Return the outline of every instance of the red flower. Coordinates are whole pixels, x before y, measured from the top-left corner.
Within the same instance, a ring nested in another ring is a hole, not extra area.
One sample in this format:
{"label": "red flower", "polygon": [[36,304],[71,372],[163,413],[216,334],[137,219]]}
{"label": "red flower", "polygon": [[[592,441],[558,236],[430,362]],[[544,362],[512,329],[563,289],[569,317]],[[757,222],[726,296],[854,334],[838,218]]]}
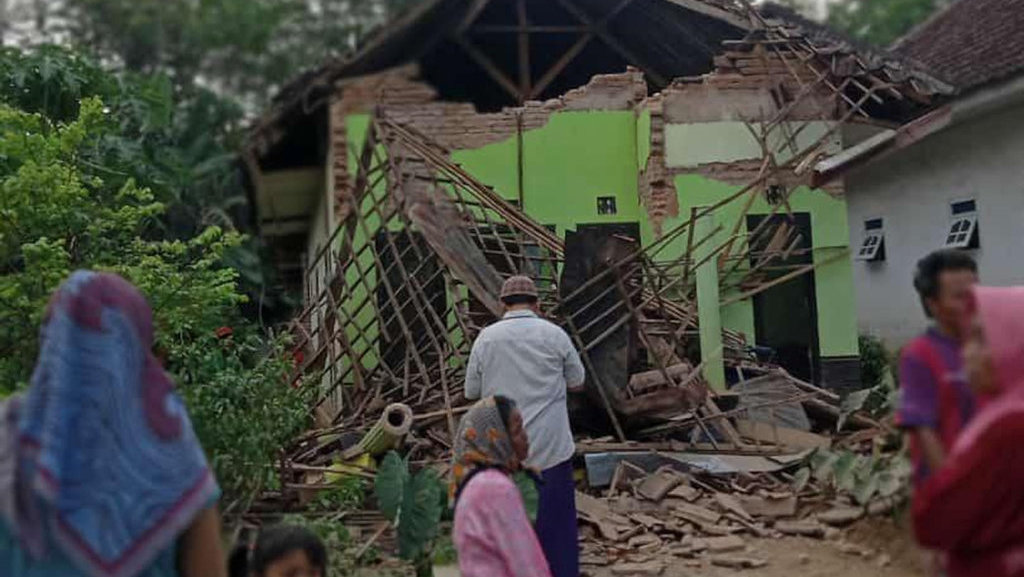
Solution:
{"label": "red flower", "polygon": [[223,326],[216,329],[215,333],[217,337],[222,339],[231,336],[233,333],[233,329],[228,326]]}

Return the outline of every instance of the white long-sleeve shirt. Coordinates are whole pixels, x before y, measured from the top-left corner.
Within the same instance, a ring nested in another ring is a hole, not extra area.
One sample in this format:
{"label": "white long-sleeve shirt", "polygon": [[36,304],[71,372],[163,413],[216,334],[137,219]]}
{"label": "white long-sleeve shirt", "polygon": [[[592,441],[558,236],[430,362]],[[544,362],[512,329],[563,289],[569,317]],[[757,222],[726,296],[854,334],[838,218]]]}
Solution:
{"label": "white long-sleeve shirt", "polygon": [[485,328],[479,335],[473,345],[466,373],[465,395],[468,400],[502,394],[515,401],[522,414],[530,448],[527,465],[543,470],[555,466],[571,458],[575,449],[570,426],[567,405],[567,389],[580,387],[586,378],[583,364],[568,335],[558,326],[540,318],[531,311],[512,311],[504,315],[503,319]]}

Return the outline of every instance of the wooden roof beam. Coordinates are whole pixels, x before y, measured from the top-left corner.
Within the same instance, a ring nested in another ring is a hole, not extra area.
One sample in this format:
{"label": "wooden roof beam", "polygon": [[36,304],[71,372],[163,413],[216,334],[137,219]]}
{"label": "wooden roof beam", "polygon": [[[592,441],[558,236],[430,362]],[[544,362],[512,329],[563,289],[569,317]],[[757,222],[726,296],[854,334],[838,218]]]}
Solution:
{"label": "wooden roof beam", "polygon": [[[654,68],[646,63],[615,37],[607,28],[607,24],[615,15],[615,9],[599,22],[596,21],[587,14],[572,0],[558,0],[559,4],[585,25],[589,26],[591,31],[607,45],[622,56],[626,60],[642,69],[658,84],[662,86],[668,86],[668,79]],[[622,0],[616,10],[624,9],[632,0]]]}

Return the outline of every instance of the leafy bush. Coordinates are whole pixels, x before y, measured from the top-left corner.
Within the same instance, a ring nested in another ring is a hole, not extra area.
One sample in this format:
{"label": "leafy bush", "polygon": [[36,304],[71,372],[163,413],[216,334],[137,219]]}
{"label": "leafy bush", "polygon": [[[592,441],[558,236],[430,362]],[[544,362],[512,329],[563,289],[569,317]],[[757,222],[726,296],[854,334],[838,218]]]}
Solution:
{"label": "leafy bush", "polygon": [[888,350],[880,339],[870,335],[861,335],[859,338],[861,381],[868,388],[881,385],[892,373],[892,358]]}
{"label": "leafy bush", "polygon": [[[212,226],[231,231],[238,222],[247,223],[247,200],[236,150],[241,143],[243,112],[239,104],[196,87],[186,93],[176,92],[168,77],[158,74],[109,73],[95,62],[71,50],[54,46],[42,46],[27,51],[0,47],[0,101],[23,112],[36,113],[54,126],[70,124],[80,116],[82,102],[97,99],[103,102],[104,130],[89,136],[88,145],[77,147],[75,165],[83,180],[99,179],[106,190],[116,191],[126,188],[146,189],[152,201],[162,205],[146,222],[145,237],[188,241]],[[259,259],[263,247],[257,239],[236,238],[223,252],[222,261],[240,273],[236,280],[246,294],[259,297],[254,304],[240,303],[255,318],[257,311],[270,320],[281,319],[296,304],[291,296],[269,288],[277,285],[274,270]]]}
{"label": "leafy bush", "polygon": [[[307,418],[303,393],[284,385],[289,366],[280,342],[265,343],[238,313],[246,298],[238,289],[238,272],[224,265],[225,255],[243,242],[241,236],[212,225],[182,238],[162,237],[160,223],[166,208],[149,190],[118,173],[105,179],[109,167],[94,163],[96,146],[105,138],[120,134],[119,118],[94,97],[82,100],[77,117],[66,123],[0,103],[0,303],[0,395],[26,386],[38,352],[37,331],[50,293],[76,268],[116,271],[138,286],[147,296],[154,310],[158,348],[168,370],[173,373],[188,404],[197,430],[225,490],[225,503],[244,505],[273,475],[273,465],[282,444],[305,426]],[[237,337],[228,342],[218,340],[213,334],[222,325],[234,326]]]}
{"label": "leafy bush", "polygon": [[812,477],[833,491],[842,491],[851,495],[858,504],[866,505],[874,499],[895,497],[905,492],[908,486],[911,473],[911,467],[904,451],[893,453],[882,453],[876,450],[870,454],[860,454],[848,451],[817,450],[812,456],[808,465],[796,473],[794,482],[797,490],[802,490]]}

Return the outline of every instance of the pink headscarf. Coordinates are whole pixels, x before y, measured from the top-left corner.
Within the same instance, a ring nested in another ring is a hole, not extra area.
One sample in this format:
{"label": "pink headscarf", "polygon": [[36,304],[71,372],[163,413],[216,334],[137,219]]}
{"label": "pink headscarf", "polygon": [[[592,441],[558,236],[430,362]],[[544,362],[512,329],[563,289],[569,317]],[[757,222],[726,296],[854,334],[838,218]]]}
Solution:
{"label": "pink headscarf", "polygon": [[980,319],[992,359],[996,383],[1002,393],[1015,390],[1024,386],[1024,286],[1002,288],[988,287],[975,287],[974,292],[974,308]]}
{"label": "pink headscarf", "polygon": [[1018,577],[1024,573],[1024,493],[1019,489],[1024,483],[1024,336],[1024,287],[998,288],[978,287],[974,291],[971,313],[980,320],[992,361],[996,391],[961,432],[943,466],[919,488],[913,503],[912,516],[916,535],[921,545],[947,553],[949,577]]}

